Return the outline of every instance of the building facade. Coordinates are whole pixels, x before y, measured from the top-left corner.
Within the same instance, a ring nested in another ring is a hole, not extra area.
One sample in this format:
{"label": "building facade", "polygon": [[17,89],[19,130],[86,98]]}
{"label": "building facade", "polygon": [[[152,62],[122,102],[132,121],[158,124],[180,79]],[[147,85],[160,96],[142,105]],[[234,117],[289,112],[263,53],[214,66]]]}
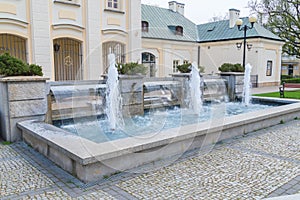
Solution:
{"label": "building facade", "polygon": [[282,65],[281,70],[282,70],[281,74],[284,75],[292,77],[300,77],[300,59],[296,58],[296,56],[290,56],[284,55],[282,58]]}
{"label": "building facade", "polygon": [[[130,60],[139,61],[141,56],[140,50],[141,46],[140,15],[141,5],[140,0],[103,0],[99,1],[77,0],[51,0],[46,2],[38,0],[21,0],[17,1],[5,0],[0,0],[0,53],[7,52],[29,63],[35,63],[43,66],[43,72],[45,76],[57,81],[71,80],[98,79],[105,71],[107,67],[107,55],[110,51],[116,54],[118,62],[126,62]],[[130,51],[135,48],[137,51]]]}
{"label": "building facade", "polygon": [[[46,3],[38,0],[0,0],[0,53],[7,52],[29,63],[35,63],[43,66],[43,75],[55,81],[76,80],[84,80],[99,79],[107,70],[108,65],[107,56],[110,52],[115,53],[117,61],[121,63],[130,62],[139,62],[148,67],[148,76],[155,76],[159,77],[168,76],[172,73],[177,73],[177,65],[194,62],[205,67],[205,73],[217,73],[220,66],[224,63],[242,63],[242,50],[237,50],[236,43],[242,41],[243,33],[239,32],[234,24],[239,17],[239,11],[231,8],[230,19],[217,22],[197,25],[184,16],[184,4],[170,0],[168,9],[147,5],[142,5],[140,0],[51,0]],[[276,85],[280,82],[281,52],[282,40],[257,24],[249,33],[246,41],[252,45],[251,51],[247,51],[246,62],[253,66],[252,74],[257,75],[259,85]]]}

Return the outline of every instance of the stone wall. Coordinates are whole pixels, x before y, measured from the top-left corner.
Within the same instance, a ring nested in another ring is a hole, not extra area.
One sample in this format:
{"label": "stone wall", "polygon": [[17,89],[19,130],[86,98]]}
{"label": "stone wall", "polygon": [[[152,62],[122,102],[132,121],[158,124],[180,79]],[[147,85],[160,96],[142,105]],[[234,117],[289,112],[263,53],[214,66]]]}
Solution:
{"label": "stone wall", "polygon": [[21,139],[21,132],[16,126],[17,123],[24,120],[34,119],[43,121],[45,119],[45,115],[47,111],[46,86],[46,78],[36,77],[7,77],[5,78],[0,78],[0,135],[3,139],[7,141],[14,142]]}
{"label": "stone wall", "polygon": [[120,75],[119,77],[120,91],[122,99],[122,111],[123,117],[128,117],[136,115],[143,115],[144,113],[144,105],[143,80],[143,76],[134,76]]}

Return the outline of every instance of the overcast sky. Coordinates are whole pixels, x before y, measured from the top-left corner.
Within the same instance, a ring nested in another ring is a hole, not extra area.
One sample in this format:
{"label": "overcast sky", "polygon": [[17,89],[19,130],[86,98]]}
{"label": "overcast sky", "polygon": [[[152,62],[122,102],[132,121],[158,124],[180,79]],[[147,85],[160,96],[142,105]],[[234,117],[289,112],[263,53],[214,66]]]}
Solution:
{"label": "overcast sky", "polygon": [[[209,22],[209,20],[215,16],[225,16],[229,9],[233,8],[237,9],[241,11],[240,16],[243,17],[249,16],[249,10],[250,9],[246,8],[249,0],[177,0],[177,2],[184,3],[185,5],[185,16],[195,23],[198,24]],[[142,0],[142,3],[145,4],[154,5],[165,8],[168,8],[168,2],[172,0]]]}

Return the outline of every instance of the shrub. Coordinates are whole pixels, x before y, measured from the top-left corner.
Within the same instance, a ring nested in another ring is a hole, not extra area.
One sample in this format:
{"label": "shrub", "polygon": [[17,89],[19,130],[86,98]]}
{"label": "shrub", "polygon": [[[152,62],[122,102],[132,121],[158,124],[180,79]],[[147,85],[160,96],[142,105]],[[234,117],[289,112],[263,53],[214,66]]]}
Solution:
{"label": "shrub", "polygon": [[0,55],[0,74],[6,76],[26,76],[37,75],[41,76],[43,75],[41,66],[35,65],[36,64],[29,65],[25,63],[21,60],[9,55],[8,53],[3,53],[5,54]]}
{"label": "shrub", "polygon": [[225,63],[220,66],[222,67],[219,67],[219,71],[224,72],[243,72],[245,71],[244,67],[240,64],[239,63],[235,64],[227,63]]}
{"label": "shrub", "polygon": [[116,65],[119,74],[134,75],[138,74],[145,75],[147,74],[148,68],[141,64],[134,62],[129,62],[131,63],[126,63],[124,64],[118,63],[117,66]]}
{"label": "shrub", "polygon": [[190,73],[191,71],[191,63],[185,63],[187,64],[178,65],[177,67],[178,71],[180,71],[182,73]]}
{"label": "shrub", "polygon": [[289,83],[300,83],[300,78],[292,78],[290,79],[281,79],[283,80],[280,82],[284,83],[282,82]]}
{"label": "shrub", "polygon": [[42,67],[38,65],[34,64],[31,64],[30,63],[29,68],[30,75],[34,75],[43,76],[42,69]]}
{"label": "shrub", "polygon": [[281,79],[290,79],[294,77],[291,75],[281,75]]}
{"label": "shrub", "polygon": [[199,72],[201,73],[205,73],[205,68],[206,67],[202,66],[197,67],[199,68]]}

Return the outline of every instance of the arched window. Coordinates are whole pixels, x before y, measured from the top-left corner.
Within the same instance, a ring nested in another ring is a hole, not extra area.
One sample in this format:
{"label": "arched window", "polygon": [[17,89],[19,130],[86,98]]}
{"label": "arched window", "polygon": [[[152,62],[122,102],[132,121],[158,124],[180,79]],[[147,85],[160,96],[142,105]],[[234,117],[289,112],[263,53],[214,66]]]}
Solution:
{"label": "arched window", "polygon": [[23,38],[15,35],[9,34],[0,34],[0,54],[7,52],[8,53],[12,56],[13,56],[24,61],[25,62],[27,62],[26,39]]}
{"label": "arched window", "polygon": [[125,53],[125,45],[121,43],[113,41],[109,41],[111,42],[107,42],[103,43],[102,49],[103,51],[103,63],[104,69],[106,72],[109,66],[108,60],[108,56],[110,53],[114,53],[116,58],[116,63],[125,63],[126,58]]}
{"label": "arched window", "polygon": [[149,23],[146,21],[142,21],[142,32],[148,32],[149,30]]}
{"label": "arched window", "polygon": [[183,27],[181,26],[176,26],[175,33],[177,35],[183,35]]}
{"label": "arched window", "polygon": [[156,71],[156,63],[155,56],[152,54],[147,52],[143,52],[145,53],[142,53],[142,64],[147,67],[148,67],[148,71],[147,76],[151,77],[155,77]]}

